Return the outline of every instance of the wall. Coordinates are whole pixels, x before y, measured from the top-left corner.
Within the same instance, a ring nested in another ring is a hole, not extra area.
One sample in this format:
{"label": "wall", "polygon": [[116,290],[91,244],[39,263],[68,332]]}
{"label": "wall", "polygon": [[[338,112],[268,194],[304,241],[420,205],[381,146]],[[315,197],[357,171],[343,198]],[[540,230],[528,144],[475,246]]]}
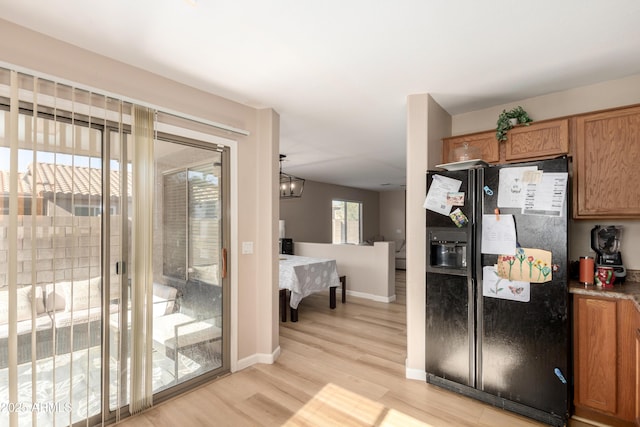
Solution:
{"label": "wall", "polygon": [[[220,131],[219,136],[236,140],[231,154],[232,172],[232,208],[232,246],[229,250],[231,270],[231,365],[233,370],[261,361],[271,362],[278,352],[277,303],[276,291],[277,285],[277,182],[279,142],[279,117],[272,109],[258,110],[205,92],[53,39],[0,19],[0,61],[57,79],[161,108],[169,112],[175,112],[249,131],[249,136],[242,136]],[[242,254],[240,250],[242,242],[254,242],[254,253]]]}
{"label": "wall", "polygon": [[382,302],[391,302],[395,300],[395,246],[393,242],[377,242],[372,245],[342,245],[296,242],[294,248],[296,254],[302,256],[321,258],[335,259],[339,275],[345,275],[347,280],[346,285],[348,295],[360,297]]}
{"label": "wall", "polygon": [[363,225],[363,239],[367,240],[379,234],[379,192],[311,181],[306,180],[302,197],[297,199],[280,199],[280,219],[285,221],[285,231],[286,237],[291,238],[295,241],[323,243],[332,243],[331,233],[332,211],[332,200],[336,199],[359,202],[363,203],[362,221]]}
{"label": "wall", "polygon": [[384,241],[394,241],[396,245],[395,250],[399,250],[402,243],[406,237],[405,224],[405,213],[406,193],[403,189],[396,191],[385,191],[379,193],[379,213],[380,219],[379,234],[384,237]]}
{"label": "wall", "polygon": [[[452,116],[452,135],[456,135],[485,130],[495,128],[495,122],[499,113],[504,109],[509,109],[520,104],[534,120],[540,120],[640,103],[640,74],[629,77],[522,100],[507,104],[463,114]],[[600,221],[588,220],[573,220],[570,225],[570,241],[569,256],[571,260],[576,260],[583,255],[594,254],[590,247],[590,231],[595,224],[614,224],[623,226],[621,249],[625,266],[630,269],[640,269],[640,251],[635,250],[640,240],[640,220],[604,220]]]}
{"label": "wall", "polygon": [[442,156],[442,138],[450,134],[451,117],[427,94],[408,95],[407,102],[407,190],[406,197],[407,273],[406,277],[407,323],[407,352],[406,377],[424,381],[426,377],[425,370],[425,303],[426,299],[425,284],[426,234],[425,223],[426,219],[423,204],[426,193],[426,170],[440,163]]}
{"label": "wall", "polygon": [[[35,283],[40,285],[61,281],[79,280],[88,279],[100,275],[101,267],[100,249],[101,243],[101,221],[99,217],[91,216],[74,216],[68,215],[59,217],[35,216],[36,238],[32,240],[32,216],[18,216],[18,237],[17,246],[18,250],[17,283],[18,287],[32,284],[32,248],[35,248]],[[1,215],[0,220],[0,288],[8,286],[6,273],[8,269],[8,250],[5,246],[7,242],[9,219],[9,215]],[[111,223],[118,223],[121,218],[114,215]],[[118,227],[112,227],[112,233],[119,233]],[[117,250],[118,246],[114,244],[111,250]],[[115,243],[118,239],[112,239]]]}

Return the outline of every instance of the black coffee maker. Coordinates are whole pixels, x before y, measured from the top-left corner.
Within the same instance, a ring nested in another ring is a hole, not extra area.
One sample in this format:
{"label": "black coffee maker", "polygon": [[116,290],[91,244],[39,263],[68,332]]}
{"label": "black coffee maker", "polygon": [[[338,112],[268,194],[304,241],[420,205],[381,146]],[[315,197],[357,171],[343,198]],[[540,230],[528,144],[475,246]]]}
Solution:
{"label": "black coffee maker", "polygon": [[615,279],[614,283],[623,283],[626,277],[626,270],[622,262],[622,257],[620,251],[620,238],[622,226],[604,226],[596,225],[591,232],[591,247],[596,253],[596,267],[603,266],[612,267],[614,270]]}

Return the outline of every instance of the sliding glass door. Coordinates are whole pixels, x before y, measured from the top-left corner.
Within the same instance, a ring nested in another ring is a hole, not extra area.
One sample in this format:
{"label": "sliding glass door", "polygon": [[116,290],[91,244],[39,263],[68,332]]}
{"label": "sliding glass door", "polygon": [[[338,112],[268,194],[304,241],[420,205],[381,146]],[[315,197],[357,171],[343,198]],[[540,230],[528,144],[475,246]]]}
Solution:
{"label": "sliding glass door", "polygon": [[[162,125],[151,110],[141,108],[148,118],[140,120],[132,104],[5,70],[0,68],[0,401],[14,409],[0,415],[9,427],[87,425],[113,422],[154,403],[229,371],[229,278],[227,272],[229,237],[229,147],[182,136],[174,118],[171,134],[158,132]],[[147,127],[147,147],[138,133]]]}
{"label": "sliding glass door", "polygon": [[176,306],[156,309],[153,328],[154,344],[158,351],[158,378],[165,378],[154,383],[154,391],[159,391],[202,374],[220,369],[227,358],[223,355],[225,322],[223,304],[226,296],[227,260],[225,240],[229,233],[224,229],[225,222],[224,175],[226,154],[224,150],[212,151],[200,147],[183,145],[169,140],[158,140],[156,144],[156,198],[154,218],[158,232],[154,234],[154,264],[158,264],[158,270],[154,272],[154,282],[161,286],[170,286],[177,290]]}
{"label": "sliding glass door", "polygon": [[[228,206],[228,149],[174,136],[160,135],[154,142],[154,182],[152,260],[153,281],[151,306],[152,318],[152,391],[159,398],[170,396],[194,383],[208,379],[229,371],[228,318],[229,279],[227,271],[229,235]],[[118,187],[111,190],[111,200],[119,200],[110,221],[112,241],[109,247],[111,252],[109,265],[112,297],[116,297],[120,306],[118,312],[110,315],[109,384],[109,410],[114,414],[127,409],[129,404],[131,341],[131,288],[137,285],[129,267],[137,261],[132,258],[131,247],[135,238],[130,221],[132,206],[135,202],[131,182],[136,167],[126,157],[132,157],[128,135],[114,132],[110,135],[112,157],[110,162],[112,182],[118,182]],[[127,194],[127,198],[118,198],[118,194]]]}
{"label": "sliding glass door", "polygon": [[[72,117],[60,115],[44,107],[18,110],[16,99],[0,99],[0,181],[2,188],[0,195],[0,400],[4,406],[0,424],[11,426],[64,426],[100,416],[101,410],[100,399],[94,398],[102,394],[101,353],[103,312],[101,258],[103,196],[102,191],[102,130],[89,121],[78,122]],[[34,81],[27,79],[20,81],[29,89],[34,88]]]}

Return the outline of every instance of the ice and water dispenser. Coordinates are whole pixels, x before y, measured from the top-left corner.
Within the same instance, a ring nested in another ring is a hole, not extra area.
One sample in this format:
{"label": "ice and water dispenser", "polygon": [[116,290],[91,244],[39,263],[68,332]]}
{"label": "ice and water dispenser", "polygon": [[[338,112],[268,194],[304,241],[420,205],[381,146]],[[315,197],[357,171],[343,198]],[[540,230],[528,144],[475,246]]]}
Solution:
{"label": "ice and water dispenser", "polygon": [[428,230],[427,271],[441,273],[466,274],[469,263],[468,256],[468,239],[467,232],[462,230],[454,230],[450,229],[432,229]]}

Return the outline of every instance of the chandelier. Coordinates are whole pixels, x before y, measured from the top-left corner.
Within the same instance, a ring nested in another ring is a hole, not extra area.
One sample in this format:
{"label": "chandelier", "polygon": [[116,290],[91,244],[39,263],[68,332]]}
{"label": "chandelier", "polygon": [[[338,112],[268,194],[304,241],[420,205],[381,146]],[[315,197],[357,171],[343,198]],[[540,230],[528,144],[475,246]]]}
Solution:
{"label": "chandelier", "polygon": [[297,198],[301,197],[303,192],[305,180],[301,178],[290,175],[282,172],[282,163],[286,156],[287,155],[280,154],[279,161],[280,161],[279,188],[280,199]]}

